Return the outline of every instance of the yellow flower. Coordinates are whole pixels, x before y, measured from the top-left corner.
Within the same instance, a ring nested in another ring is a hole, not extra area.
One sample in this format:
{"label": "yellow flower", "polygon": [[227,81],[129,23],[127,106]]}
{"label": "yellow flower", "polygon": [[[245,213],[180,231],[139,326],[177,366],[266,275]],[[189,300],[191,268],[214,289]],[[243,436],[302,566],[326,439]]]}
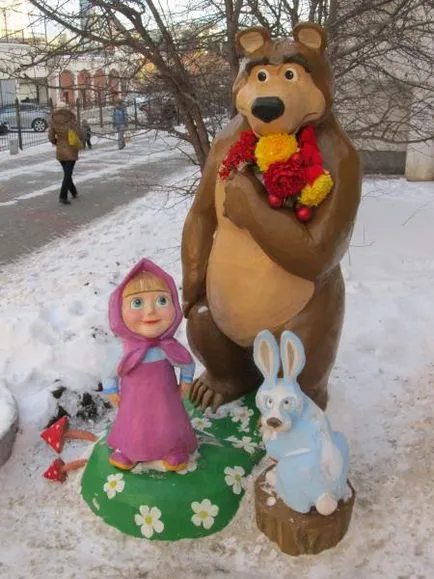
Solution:
{"label": "yellow flower", "polygon": [[302,190],[299,200],[300,203],[306,206],[317,206],[328,196],[333,186],[333,181],[329,173],[326,171],[316,179],[312,185],[307,184]]}
{"label": "yellow flower", "polygon": [[255,154],[259,168],[262,172],[266,171],[271,164],[288,160],[297,150],[297,143],[295,135],[291,135],[282,133],[261,136],[255,148]]}

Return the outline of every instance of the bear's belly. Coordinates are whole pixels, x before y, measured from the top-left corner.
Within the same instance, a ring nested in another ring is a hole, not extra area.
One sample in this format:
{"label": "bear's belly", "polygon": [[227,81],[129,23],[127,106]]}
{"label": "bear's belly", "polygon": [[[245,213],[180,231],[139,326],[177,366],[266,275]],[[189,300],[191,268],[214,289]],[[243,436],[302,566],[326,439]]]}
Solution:
{"label": "bear's belly", "polygon": [[[256,335],[260,330],[267,329],[273,331],[283,326],[301,311],[313,295],[314,285],[311,281],[290,274],[270,259],[256,243],[247,231],[238,228],[222,215],[222,201],[217,194],[216,204],[218,220],[218,225],[209,259],[207,273],[207,292],[208,302],[213,319],[221,331],[233,341],[243,347],[251,346]],[[222,193],[223,186],[218,182],[217,193]]]}

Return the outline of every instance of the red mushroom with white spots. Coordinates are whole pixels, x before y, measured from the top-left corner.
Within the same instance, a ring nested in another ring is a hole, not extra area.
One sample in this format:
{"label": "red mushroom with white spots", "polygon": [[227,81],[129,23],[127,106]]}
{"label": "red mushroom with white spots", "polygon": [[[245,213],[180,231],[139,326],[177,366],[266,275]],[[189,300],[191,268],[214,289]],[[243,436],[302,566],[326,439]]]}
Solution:
{"label": "red mushroom with white spots", "polygon": [[66,480],[67,474],[63,469],[64,465],[65,465],[64,461],[60,458],[56,458],[46,471],[44,472],[42,476],[50,480],[59,482],[63,483]]}
{"label": "red mushroom with white spots", "polygon": [[63,416],[49,427],[43,430],[40,435],[43,440],[48,443],[55,452],[60,453],[63,449],[66,439],[87,440],[94,442],[97,440],[97,436],[90,432],[78,429],[69,429],[69,420],[67,416]]}
{"label": "red mushroom with white spots", "polygon": [[[40,435],[43,440],[48,443],[55,452],[60,453],[63,449],[66,439],[86,440],[93,442],[97,441],[98,437],[94,434],[90,432],[78,429],[69,429],[69,420],[67,416],[63,416],[49,427],[43,430]],[[79,459],[66,463],[59,457],[55,459],[48,469],[44,472],[42,476],[50,480],[63,483],[67,477],[67,473],[82,467],[86,464],[87,459]]]}

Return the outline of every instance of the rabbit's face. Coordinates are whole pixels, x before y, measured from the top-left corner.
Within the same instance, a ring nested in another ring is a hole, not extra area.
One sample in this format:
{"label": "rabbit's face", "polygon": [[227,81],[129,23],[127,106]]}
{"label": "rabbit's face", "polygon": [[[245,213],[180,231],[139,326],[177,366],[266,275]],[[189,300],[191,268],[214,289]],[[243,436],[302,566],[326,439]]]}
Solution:
{"label": "rabbit's face", "polygon": [[[262,414],[261,421],[264,437],[273,438],[279,432],[286,432],[290,430],[298,416],[300,416],[303,410],[304,398],[297,382],[297,378],[304,366],[305,361],[303,345],[297,336],[291,332],[285,331],[281,334],[280,349],[272,334],[267,330],[263,330],[256,337],[254,343],[254,361],[264,377],[264,384],[259,388],[255,402]],[[280,365],[282,363],[283,379],[278,378]]]}
{"label": "rabbit's face", "polygon": [[288,385],[282,381],[278,381],[277,386],[265,388],[260,388],[256,397],[256,404],[261,413],[261,422],[262,426],[268,429],[272,429],[277,432],[286,432],[291,429],[298,416],[300,416],[303,410],[303,400],[302,396],[298,395],[295,389],[288,388]]}

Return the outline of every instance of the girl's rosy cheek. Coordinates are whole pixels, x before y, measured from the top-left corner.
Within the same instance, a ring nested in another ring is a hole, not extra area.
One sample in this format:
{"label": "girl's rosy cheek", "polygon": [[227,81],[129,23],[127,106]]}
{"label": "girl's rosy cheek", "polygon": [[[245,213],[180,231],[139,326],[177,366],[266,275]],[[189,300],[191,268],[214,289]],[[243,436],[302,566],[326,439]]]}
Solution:
{"label": "girl's rosy cheek", "polygon": [[175,309],[173,305],[169,306],[171,307],[163,308],[162,311],[162,317],[166,320],[173,320],[175,317]]}
{"label": "girl's rosy cheek", "polygon": [[123,314],[124,320],[125,320],[130,323],[132,323],[136,322],[140,320],[142,315],[140,310],[128,310]]}

